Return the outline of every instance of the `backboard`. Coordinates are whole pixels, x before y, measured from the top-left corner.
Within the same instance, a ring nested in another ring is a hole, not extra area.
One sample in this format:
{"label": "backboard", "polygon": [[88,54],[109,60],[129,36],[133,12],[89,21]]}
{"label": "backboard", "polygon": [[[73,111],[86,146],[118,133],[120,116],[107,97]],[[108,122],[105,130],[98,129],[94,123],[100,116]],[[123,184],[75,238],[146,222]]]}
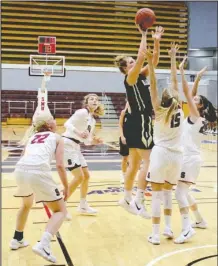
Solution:
{"label": "backboard", "polygon": [[64,56],[50,55],[30,55],[30,60],[29,75],[32,76],[43,76],[45,71],[51,73],[51,76],[60,77],[64,77],[66,73],[65,68],[65,58]]}
{"label": "backboard", "polygon": [[38,55],[30,55],[29,71],[29,75],[32,76],[40,76],[44,75],[44,72],[49,72],[51,76],[60,77],[64,77],[66,73],[65,66],[65,56],[54,55],[56,54],[56,37],[52,36],[39,36],[38,39]]}

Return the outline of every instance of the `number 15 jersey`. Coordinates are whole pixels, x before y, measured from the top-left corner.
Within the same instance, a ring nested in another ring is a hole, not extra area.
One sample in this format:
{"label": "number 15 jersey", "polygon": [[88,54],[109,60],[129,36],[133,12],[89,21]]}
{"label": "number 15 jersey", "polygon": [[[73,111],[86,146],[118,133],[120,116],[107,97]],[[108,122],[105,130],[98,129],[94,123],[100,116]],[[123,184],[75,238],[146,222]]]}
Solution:
{"label": "number 15 jersey", "polygon": [[160,111],[158,110],[155,115],[154,130],[154,141],[155,145],[166,148],[170,149],[170,150],[182,152],[182,128],[184,117],[184,115],[182,109],[178,109],[178,110],[174,112],[167,123],[165,123],[165,119],[169,108],[161,108]]}
{"label": "number 15 jersey", "polygon": [[45,171],[51,171],[51,164],[52,160],[55,156],[55,153],[58,141],[60,137],[58,134],[48,131],[44,132],[40,132],[33,135],[29,140],[25,148],[25,152],[24,154],[19,161],[16,166],[16,168],[20,168],[21,167],[24,169],[30,170]]}

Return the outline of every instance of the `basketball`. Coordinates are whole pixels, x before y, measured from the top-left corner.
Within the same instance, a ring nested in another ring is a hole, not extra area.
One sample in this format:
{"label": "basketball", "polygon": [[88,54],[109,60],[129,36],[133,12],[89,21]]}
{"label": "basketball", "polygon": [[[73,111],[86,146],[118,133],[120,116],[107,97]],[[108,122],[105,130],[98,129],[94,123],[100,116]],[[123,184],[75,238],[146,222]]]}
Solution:
{"label": "basketball", "polygon": [[150,27],[155,23],[156,19],[155,13],[151,9],[147,8],[142,8],[137,11],[135,18],[135,22],[137,25],[138,23],[141,28],[141,29],[145,31],[146,29]]}

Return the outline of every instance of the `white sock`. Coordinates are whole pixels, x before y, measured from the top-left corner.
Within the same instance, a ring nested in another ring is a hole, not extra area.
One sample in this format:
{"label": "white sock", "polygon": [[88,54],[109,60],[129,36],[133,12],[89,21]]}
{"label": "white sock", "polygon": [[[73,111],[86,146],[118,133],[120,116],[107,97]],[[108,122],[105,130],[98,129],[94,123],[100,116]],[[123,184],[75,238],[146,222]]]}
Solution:
{"label": "white sock", "polygon": [[203,218],[198,210],[194,211],[193,212],[193,213],[195,217],[197,223],[201,222],[203,219]]}
{"label": "white sock", "polygon": [[124,197],[129,203],[132,199],[132,191],[129,191],[124,189]]}
{"label": "white sock", "polygon": [[81,207],[85,207],[86,203],[86,198],[81,198],[80,201],[80,205]]}
{"label": "white sock", "polygon": [[42,236],[41,239],[41,241],[40,241],[43,246],[49,246],[51,241],[53,237],[52,234],[46,231],[45,231]]}
{"label": "white sock", "polygon": [[171,228],[171,215],[164,215],[165,222],[165,226],[169,228]]}
{"label": "white sock", "polygon": [[138,204],[142,204],[143,203],[145,190],[141,189],[137,189],[135,200],[137,204],[138,206]]}
{"label": "white sock", "polygon": [[158,234],[159,236],[160,232],[160,224],[152,224],[152,235],[154,235]]}
{"label": "white sock", "polygon": [[172,190],[163,190],[163,201],[164,209],[172,209]]}
{"label": "white sock", "polygon": [[183,231],[191,227],[190,219],[189,214],[181,214],[182,224],[182,229]]}

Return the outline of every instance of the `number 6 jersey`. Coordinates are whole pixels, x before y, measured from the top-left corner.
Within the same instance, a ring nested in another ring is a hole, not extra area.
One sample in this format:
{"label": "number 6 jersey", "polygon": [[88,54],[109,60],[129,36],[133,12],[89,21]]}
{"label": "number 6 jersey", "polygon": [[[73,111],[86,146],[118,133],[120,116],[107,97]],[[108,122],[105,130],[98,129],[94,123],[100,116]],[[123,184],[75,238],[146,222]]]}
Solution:
{"label": "number 6 jersey", "polygon": [[33,135],[29,140],[25,148],[25,152],[24,154],[18,162],[16,166],[16,168],[20,168],[24,169],[41,171],[50,171],[51,169],[51,163],[52,159],[54,159],[56,149],[58,141],[60,137],[58,134],[48,131],[44,132],[39,132]]}
{"label": "number 6 jersey", "polygon": [[179,109],[173,113],[168,122],[169,123],[165,123],[165,119],[169,108],[161,108],[160,111],[158,110],[155,115],[154,130],[154,141],[155,145],[166,148],[170,149],[170,150],[182,152],[182,143],[181,139],[182,135],[182,128],[184,117],[184,115],[182,109]]}

